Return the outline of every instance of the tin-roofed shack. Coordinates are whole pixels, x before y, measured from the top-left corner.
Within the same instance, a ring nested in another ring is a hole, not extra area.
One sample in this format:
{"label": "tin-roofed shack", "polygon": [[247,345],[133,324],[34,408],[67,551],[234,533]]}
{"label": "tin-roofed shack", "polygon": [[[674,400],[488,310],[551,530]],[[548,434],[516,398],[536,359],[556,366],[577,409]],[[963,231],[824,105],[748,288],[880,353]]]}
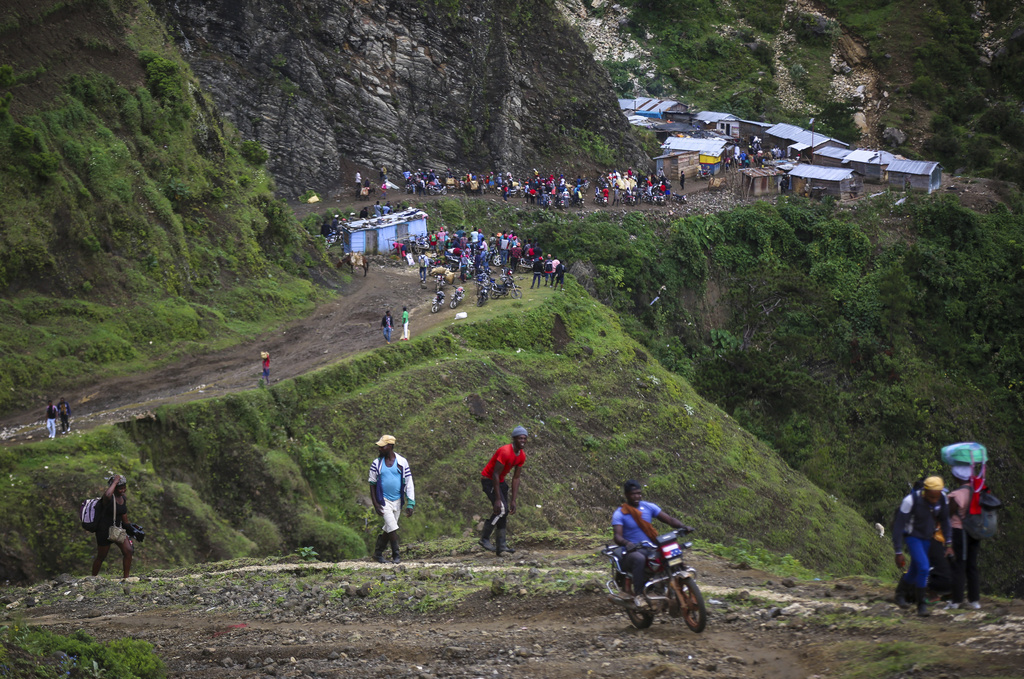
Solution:
{"label": "tin-roofed shack", "polygon": [[819,150],[820,151],[814,155],[813,164],[828,167],[843,167],[843,161],[852,152],[847,149],[839,147],[827,147]]}
{"label": "tin-roofed shack", "polygon": [[824,167],[807,164],[799,164],[788,172],[792,183],[792,190],[795,195],[801,195],[814,198],[819,198],[829,195],[841,200],[857,198],[863,187],[862,178],[852,169]]}
{"label": "tin-roofed shack", "polygon": [[889,187],[923,191],[930,193],[940,189],[942,169],[938,162],[928,161],[895,160],[889,164],[887,170]]}
{"label": "tin-roofed shack", "polygon": [[346,251],[362,252],[368,254],[389,253],[396,241],[403,241],[412,236],[427,236],[427,214],[415,208],[410,208],[403,211],[382,217],[356,221],[348,223],[346,241]]}
{"label": "tin-roofed shack", "polygon": [[887,182],[887,170],[889,165],[898,159],[893,154],[883,150],[857,149],[849,153],[843,161],[843,166],[851,168],[865,177],[865,182],[882,183]]}
{"label": "tin-roofed shack", "polygon": [[636,115],[652,118],[658,118],[669,121],[682,122],[689,122],[689,105],[673,100],[666,100],[647,97],[638,97],[633,99],[618,99],[620,110],[626,113],[631,112]]}
{"label": "tin-roofed shack", "polygon": [[735,116],[729,113],[709,111],[702,111],[692,115],[696,122],[700,125],[702,129],[715,132],[724,136],[739,140],[740,134],[740,120]]}
{"label": "tin-roofed shack", "polygon": [[[727,149],[728,143],[721,139],[704,139],[677,137],[669,137],[662,146],[666,155],[696,153],[698,163],[710,170],[712,174],[716,174],[721,168],[721,161]],[[677,162],[681,164],[685,163],[687,176],[695,176],[697,167],[693,167],[694,175],[688,174],[691,167],[691,158],[687,158]],[[666,173],[666,177],[678,177],[678,171],[673,175]]]}
{"label": "tin-roofed shack", "polygon": [[743,198],[757,197],[779,193],[779,178],[784,174],[781,170],[766,167],[764,168],[745,168],[738,170],[741,177],[741,194]]}

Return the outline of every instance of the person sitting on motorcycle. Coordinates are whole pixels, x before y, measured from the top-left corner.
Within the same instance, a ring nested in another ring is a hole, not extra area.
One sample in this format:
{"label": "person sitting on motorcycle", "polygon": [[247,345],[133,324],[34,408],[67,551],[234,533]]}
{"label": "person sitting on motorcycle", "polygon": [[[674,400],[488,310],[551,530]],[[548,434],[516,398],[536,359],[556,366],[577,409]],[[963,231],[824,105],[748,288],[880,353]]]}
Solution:
{"label": "person sitting on motorcycle", "polygon": [[645,568],[648,559],[656,556],[655,548],[640,545],[645,541],[652,542],[657,537],[658,531],[651,523],[655,517],[677,530],[686,527],[679,520],[669,515],[658,506],[642,499],[643,495],[641,484],[634,480],[627,480],[624,485],[625,502],[613,512],[612,523],[615,544],[625,547],[625,555],[621,562],[622,569],[631,574],[632,587],[627,580],[625,596],[635,596],[634,604],[641,608],[648,606],[642,595],[648,578]]}

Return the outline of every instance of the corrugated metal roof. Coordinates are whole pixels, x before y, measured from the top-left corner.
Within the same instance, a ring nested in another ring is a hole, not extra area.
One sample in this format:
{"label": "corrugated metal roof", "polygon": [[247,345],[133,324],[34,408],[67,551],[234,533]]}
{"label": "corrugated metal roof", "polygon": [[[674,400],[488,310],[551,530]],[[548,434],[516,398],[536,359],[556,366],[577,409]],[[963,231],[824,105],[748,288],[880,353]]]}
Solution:
{"label": "corrugated metal roof", "polygon": [[739,119],[740,122],[746,123],[752,125],[759,126],[767,129],[771,127],[775,124],[773,123],[760,121],[756,121],[744,119]]}
{"label": "corrugated metal roof", "polygon": [[709,156],[719,156],[724,153],[726,145],[725,141],[714,139],[701,139],[678,137],[669,137],[661,147],[666,150],[687,151],[697,151]]}
{"label": "corrugated metal roof", "polygon": [[358,220],[346,223],[349,231],[354,231],[370,229],[375,229],[392,225],[427,218],[428,214],[416,208],[410,208],[403,211],[380,217],[374,217],[363,220]]}
{"label": "corrugated metal roof", "polygon": [[897,160],[889,164],[888,168],[888,172],[906,173],[916,175],[930,175],[939,164],[938,162],[932,161]]}
{"label": "corrugated metal roof", "polygon": [[874,164],[890,164],[896,159],[894,155],[884,150],[860,149],[856,149],[848,154],[843,162],[854,162]]}
{"label": "corrugated metal roof", "polygon": [[784,123],[779,123],[765,130],[765,134],[792,141],[796,141],[796,136],[805,131],[804,129],[797,126]]}
{"label": "corrugated metal roof", "polygon": [[767,129],[764,134],[790,141],[792,143],[800,143],[805,144],[809,147],[819,145],[830,140],[843,146],[848,147],[848,143],[842,141],[817,132],[813,132],[797,126],[783,123],[780,123]]}
{"label": "corrugated metal roof", "polygon": [[841,181],[850,178],[854,172],[852,169],[827,167],[804,164],[799,164],[788,173],[792,176],[800,177],[825,181]]}
{"label": "corrugated metal roof", "polygon": [[696,119],[706,123],[716,123],[721,121],[738,122],[739,120],[737,117],[731,114],[722,112],[706,111],[702,111],[694,115]]}
{"label": "corrugated metal roof", "polygon": [[845,148],[837,147],[825,147],[816,152],[815,156],[822,156],[841,160],[847,158],[854,153]]}
{"label": "corrugated metal roof", "polygon": [[763,177],[774,176],[784,174],[782,171],[774,168],[745,168],[740,170],[741,174],[752,177]]}
{"label": "corrugated metal roof", "polygon": [[656,123],[653,121],[657,120],[646,116],[638,115],[627,116],[627,121],[631,124],[640,127],[649,128],[647,129],[653,128]]}

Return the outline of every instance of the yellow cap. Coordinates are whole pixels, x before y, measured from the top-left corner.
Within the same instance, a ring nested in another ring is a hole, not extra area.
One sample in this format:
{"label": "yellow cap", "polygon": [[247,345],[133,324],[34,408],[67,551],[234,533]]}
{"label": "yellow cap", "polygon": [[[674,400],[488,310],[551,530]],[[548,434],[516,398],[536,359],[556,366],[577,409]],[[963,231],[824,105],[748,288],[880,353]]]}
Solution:
{"label": "yellow cap", "polygon": [[376,446],[383,447],[390,444],[395,444],[396,440],[394,436],[390,435],[384,435],[377,441]]}
{"label": "yellow cap", "polygon": [[924,490],[941,490],[946,486],[942,478],[937,476],[930,476],[925,479],[924,484]]}

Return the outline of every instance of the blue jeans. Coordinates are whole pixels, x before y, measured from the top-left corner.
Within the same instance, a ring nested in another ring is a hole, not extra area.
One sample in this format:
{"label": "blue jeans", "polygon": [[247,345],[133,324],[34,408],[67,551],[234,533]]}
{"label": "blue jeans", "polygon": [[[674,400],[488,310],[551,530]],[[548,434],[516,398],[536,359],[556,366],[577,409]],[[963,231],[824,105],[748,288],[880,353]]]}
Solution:
{"label": "blue jeans", "polygon": [[383,334],[386,341],[389,342],[391,341],[391,337],[392,329],[391,327],[384,327],[383,330]]}
{"label": "blue jeans", "polygon": [[905,581],[919,588],[926,588],[930,569],[928,555],[929,541],[914,537],[906,536],[905,541],[906,550],[910,557],[910,564],[904,577]]}
{"label": "blue jeans", "polygon": [[540,286],[541,277],[545,274],[538,272],[534,272],[533,277],[531,284],[531,288],[533,288],[535,283],[539,288]]}

